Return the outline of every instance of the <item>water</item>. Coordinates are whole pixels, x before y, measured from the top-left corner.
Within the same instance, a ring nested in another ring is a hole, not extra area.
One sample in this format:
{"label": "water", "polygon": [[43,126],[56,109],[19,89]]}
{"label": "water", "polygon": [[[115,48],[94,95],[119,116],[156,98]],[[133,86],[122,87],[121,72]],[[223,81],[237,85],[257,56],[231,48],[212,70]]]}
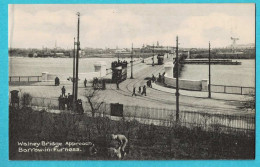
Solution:
{"label": "water", "polygon": [[[241,86],[245,86],[254,87],[255,85],[255,60],[250,59],[248,60],[232,60],[234,61],[238,61],[242,62],[242,65],[211,65],[211,83],[213,84],[224,85]],[[189,64],[185,64],[180,78],[184,79],[199,80],[204,79],[208,79],[208,65]]]}
{"label": "water", "polygon": [[[72,73],[72,63],[73,59],[69,58],[21,58],[13,57],[9,59],[9,72],[10,76],[41,76],[42,72],[46,72],[60,74],[65,74]],[[242,62],[242,65],[211,65],[211,78],[212,84],[227,85],[240,86],[244,86],[255,87],[255,60],[236,60]],[[181,76],[182,79],[199,80],[204,79],[208,79],[208,65],[189,64],[185,64]],[[117,58],[82,58],[79,62],[79,73],[94,72],[94,63],[98,61],[105,61],[107,64],[107,68],[111,68],[111,62],[117,60]],[[130,61],[130,59],[128,58],[124,60]]]}
{"label": "water", "polygon": [[[73,58],[36,58],[18,57],[20,58],[15,57],[11,57],[10,59],[9,57],[9,72],[10,76],[41,76],[42,72],[46,72],[58,74],[65,74],[72,73]],[[83,58],[79,59],[79,73],[83,73],[92,72],[94,71],[94,63],[100,61],[105,61],[107,65],[106,68],[111,68],[111,62],[113,61],[117,61],[117,58]],[[131,60],[128,58],[124,59],[119,59],[121,60],[125,60],[129,62]]]}

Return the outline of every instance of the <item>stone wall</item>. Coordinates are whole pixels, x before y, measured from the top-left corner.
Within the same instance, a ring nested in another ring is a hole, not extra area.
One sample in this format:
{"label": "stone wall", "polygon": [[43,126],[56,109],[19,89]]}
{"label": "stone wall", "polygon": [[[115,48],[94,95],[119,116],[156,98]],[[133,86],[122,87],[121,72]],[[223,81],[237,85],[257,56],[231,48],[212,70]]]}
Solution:
{"label": "stone wall", "polygon": [[[86,78],[89,81],[93,79],[95,77],[104,77],[106,74],[106,63],[102,61],[101,61],[94,63],[94,67],[95,71],[94,72],[80,73],[78,75],[80,81],[82,81]],[[73,73],[67,74],[57,74],[46,72],[42,72],[42,80],[43,82],[52,81],[57,77],[61,80],[59,81],[69,81],[67,80],[73,78]]]}
{"label": "stone wall", "polygon": [[[188,90],[201,91],[208,91],[208,80],[193,80],[183,79],[179,79],[179,88],[182,89]],[[173,66],[172,62],[168,62],[164,64],[165,74],[165,83],[167,86],[176,87],[176,78],[173,78],[173,72],[174,64]]]}
{"label": "stone wall", "polygon": [[[182,89],[188,90],[203,91],[208,91],[208,80],[193,80],[179,79],[179,88]],[[165,83],[167,86],[176,87],[176,78],[172,78],[165,76]]]}

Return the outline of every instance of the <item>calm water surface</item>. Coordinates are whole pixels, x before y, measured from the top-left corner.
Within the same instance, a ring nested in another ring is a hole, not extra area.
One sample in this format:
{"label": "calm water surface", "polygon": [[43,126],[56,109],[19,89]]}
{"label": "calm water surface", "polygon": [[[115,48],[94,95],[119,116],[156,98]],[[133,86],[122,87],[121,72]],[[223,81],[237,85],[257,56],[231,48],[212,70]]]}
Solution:
{"label": "calm water surface", "polygon": [[[71,58],[24,58],[11,57],[13,58],[9,58],[9,72],[10,76],[34,76],[32,75],[38,76],[42,75],[42,72],[47,72],[51,73],[64,74],[72,73],[72,71],[73,59]],[[117,58],[83,58],[79,60],[79,73],[93,72],[94,70],[94,63],[100,61],[104,61],[108,64],[106,68],[110,68],[111,66],[111,62],[113,61],[117,61]],[[119,59],[121,60],[125,60],[129,61],[131,59]]]}
{"label": "calm water surface", "polygon": [[[228,85],[237,86],[247,86],[254,87],[255,85],[255,60],[232,60],[234,61],[238,61],[242,62],[242,65],[211,65],[211,80],[212,84]],[[208,79],[208,65],[207,65],[185,64],[183,70],[181,74],[181,78],[195,80]]]}

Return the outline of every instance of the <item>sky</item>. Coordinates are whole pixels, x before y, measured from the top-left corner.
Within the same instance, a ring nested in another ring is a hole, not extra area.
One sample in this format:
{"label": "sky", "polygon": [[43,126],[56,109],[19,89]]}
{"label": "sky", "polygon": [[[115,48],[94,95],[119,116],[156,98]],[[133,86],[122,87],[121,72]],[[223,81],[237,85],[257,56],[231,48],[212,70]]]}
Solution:
{"label": "sky", "polygon": [[134,47],[140,47],[144,44],[152,45],[159,41],[159,45],[170,46],[176,46],[176,37],[178,34],[180,47],[195,48],[207,48],[209,40],[212,47],[225,47],[232,44],[231,37],[235,37],[239,38],[236,44],[246,44],[255,42],[255,6],[253,3],[239,4],[79,4],[62,4],[52,5],[48,4],[26,5],[22,4],[16,5],[9,5],[9,47],[14,48],[40,48],[44,47],[55,48],[55,40],[57,46],[63,48],[73,48],[73,39],[77,33],[77,17],[76,13],[80,11],[80,40],[81,48],[89,47],[96,48],[130,48],[133,42]]}

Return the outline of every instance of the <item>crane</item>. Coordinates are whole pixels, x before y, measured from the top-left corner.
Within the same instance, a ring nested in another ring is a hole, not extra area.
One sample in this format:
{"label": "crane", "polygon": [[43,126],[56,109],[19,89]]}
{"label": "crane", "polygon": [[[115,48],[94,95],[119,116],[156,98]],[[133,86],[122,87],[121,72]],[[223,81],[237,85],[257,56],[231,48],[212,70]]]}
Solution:
{"label": "crane", "polygon": [[231,37],[231,40],[233,40],[232,47],[232,51],[235,52],[236,41],[240,39],[238,38]]}

